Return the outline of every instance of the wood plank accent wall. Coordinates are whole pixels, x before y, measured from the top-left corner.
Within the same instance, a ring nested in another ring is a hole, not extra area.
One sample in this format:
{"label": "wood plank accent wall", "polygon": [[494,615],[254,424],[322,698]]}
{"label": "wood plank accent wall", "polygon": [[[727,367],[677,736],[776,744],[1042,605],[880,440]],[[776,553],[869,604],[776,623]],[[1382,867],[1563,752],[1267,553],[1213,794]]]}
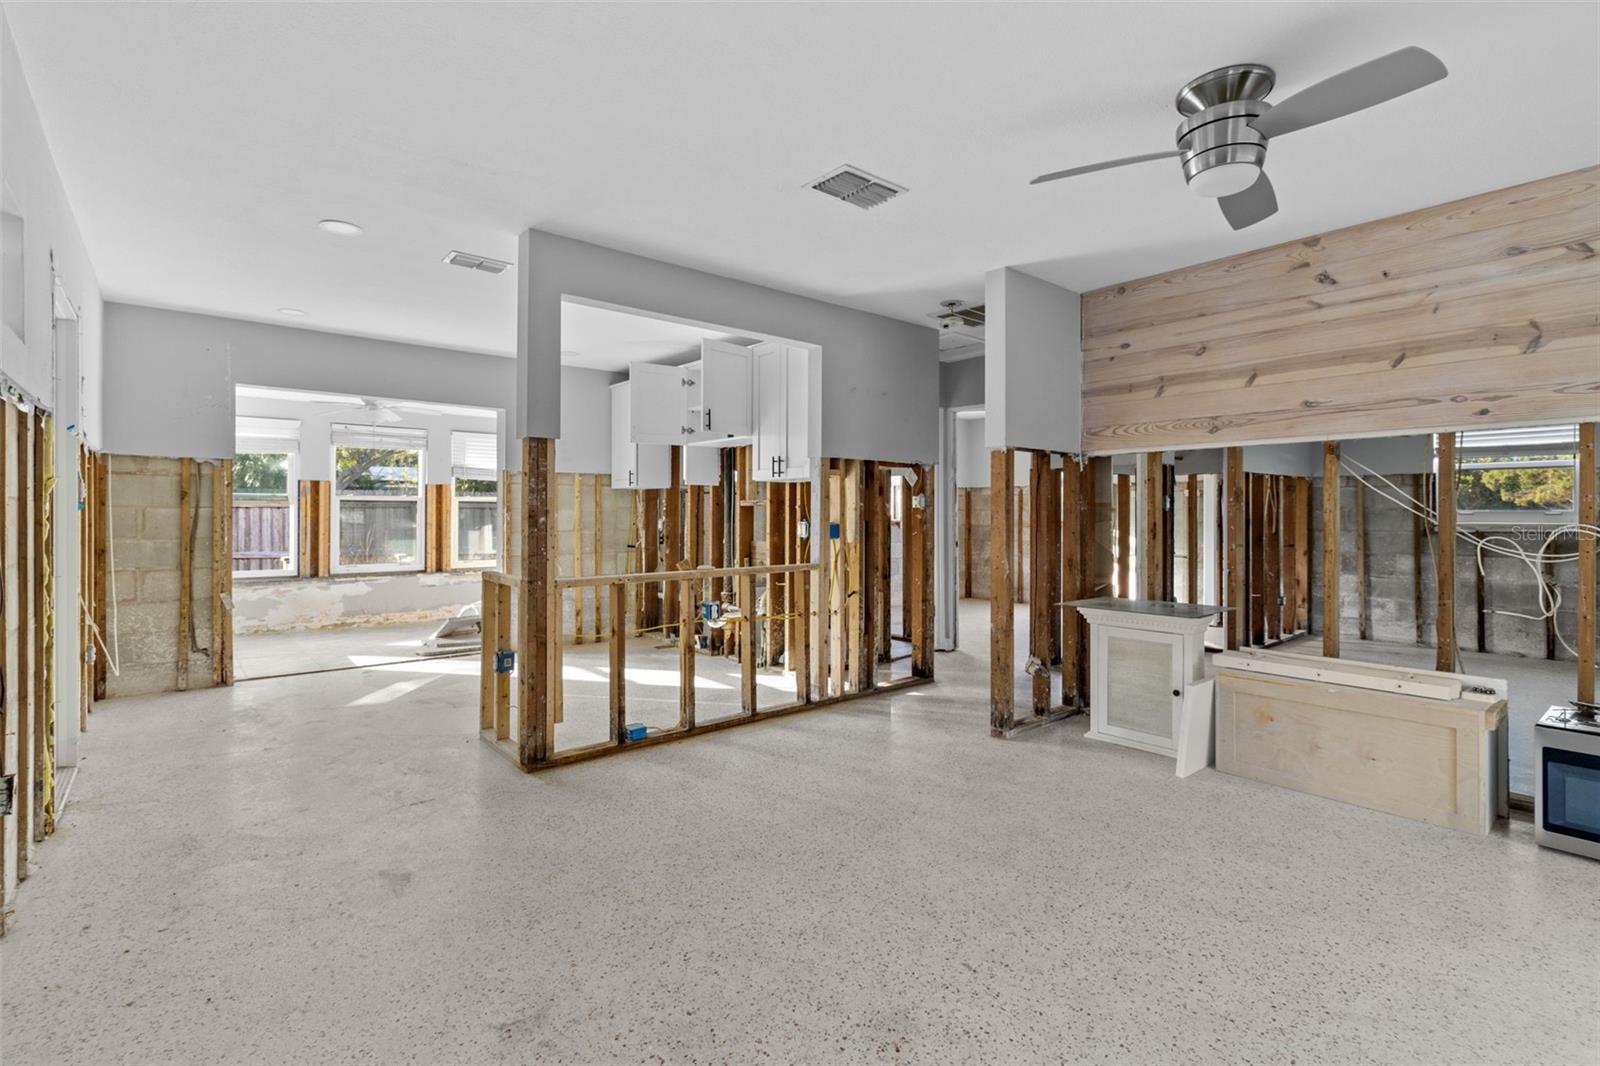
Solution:
{"label": "wood plank accent wall", "polygon": [[1593,419],[1600,397],[1600,166],[1590,168],[1089,292],[1083,298],[1084,448],[1095,453],[1145,451],[1181,446],[1320,439]]}

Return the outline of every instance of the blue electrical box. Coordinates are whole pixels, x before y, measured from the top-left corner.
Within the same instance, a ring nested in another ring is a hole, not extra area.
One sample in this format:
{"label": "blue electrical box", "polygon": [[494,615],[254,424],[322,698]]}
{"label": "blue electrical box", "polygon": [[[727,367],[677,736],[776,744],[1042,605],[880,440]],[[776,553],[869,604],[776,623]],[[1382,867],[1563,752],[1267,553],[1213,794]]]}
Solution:
{"label": "blue electrical box", "polygon": [[829,538],[833,540],[837,540],[841,538],[841,527],[839,523],[834,522],[829,524]]}
{"label": "blue electrical box", "polygon": [[513,672],[516,654],[514,650],[497,650],[495,656],[494,671],[500,674]]}
{"label": "blue electrical box", "polygon": [[644,739],[647,735],[648,729],[644,724],[638,723],[627,723],[624,728],[624,739],[627,741],[638,741]]}

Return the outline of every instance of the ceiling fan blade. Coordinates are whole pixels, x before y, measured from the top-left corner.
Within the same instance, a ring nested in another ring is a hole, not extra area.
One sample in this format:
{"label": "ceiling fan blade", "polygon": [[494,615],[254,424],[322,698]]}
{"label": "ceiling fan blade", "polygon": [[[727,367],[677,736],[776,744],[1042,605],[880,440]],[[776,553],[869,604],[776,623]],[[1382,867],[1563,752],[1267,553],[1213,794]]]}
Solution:
{"label": "ceiling fan blade", "polygon": [[1251,187],[1241,192],[1219,198],[1218,203],[1226,220],[1235,231],[1244,229],[1269,217],[1279,211],[1274,189],[1264,171]]}
{"label": "ceiling fan blade", "polygon": [[403,420],[403,415],[398,411],[388,405],[378,404],[376,410],[376,420],[383,423],[390,424],[399,422]]}
{"label": "ceiling fan blade", "polygon": [[1291,96],[1251,123],[1256,131],[1266,137],[1276,137],[1363,110],[1414,91],[1446,77],[1448,72],[1441,60],[1421,47],[1410,46],[1366,62],[1315,84]]}
{"label": "ceiling fan blade", "polygon": [[1122,166],[1169,158],[1175,158],[1180,154],[1174,150],[1129,157],[1064,170],[1041,175],[1033,179],[1029,184],[1033,185],[1079,175]]}

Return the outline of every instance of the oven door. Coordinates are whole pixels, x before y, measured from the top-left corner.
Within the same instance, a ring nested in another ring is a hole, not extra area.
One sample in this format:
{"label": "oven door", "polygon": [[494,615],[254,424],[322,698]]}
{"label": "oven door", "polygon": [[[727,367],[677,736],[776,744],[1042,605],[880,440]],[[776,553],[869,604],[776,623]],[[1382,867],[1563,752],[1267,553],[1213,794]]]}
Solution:
{"label": "oven door", "polygon": [[1547,745],[1543,748],[1537,829],[1544,843],[1600,858],[1600,752],[1561,748]]}

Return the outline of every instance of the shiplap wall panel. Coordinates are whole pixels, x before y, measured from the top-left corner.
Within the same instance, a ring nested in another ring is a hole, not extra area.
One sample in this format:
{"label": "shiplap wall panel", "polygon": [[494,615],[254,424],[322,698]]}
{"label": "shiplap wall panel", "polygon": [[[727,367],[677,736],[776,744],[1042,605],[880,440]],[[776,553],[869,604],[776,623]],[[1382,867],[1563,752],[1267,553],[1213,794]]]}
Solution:
{"label": "shiplap wall panel", "polygon": [[1089,292],[1083,298],[1084,448],[1096,453],[1432,431],[1600,417],[1600,166]]}

